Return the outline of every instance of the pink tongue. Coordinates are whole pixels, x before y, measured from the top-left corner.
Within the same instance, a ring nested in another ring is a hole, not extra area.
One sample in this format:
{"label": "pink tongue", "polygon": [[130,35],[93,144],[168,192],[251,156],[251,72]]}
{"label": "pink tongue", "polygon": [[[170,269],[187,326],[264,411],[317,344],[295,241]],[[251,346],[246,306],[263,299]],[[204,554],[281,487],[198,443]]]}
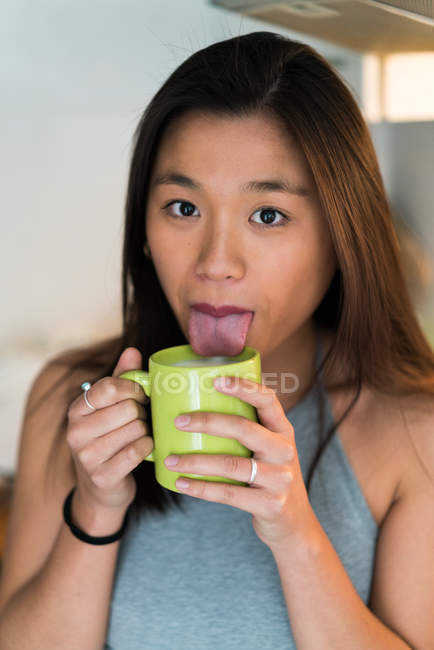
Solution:
{"label": "pink tongue", "polygon": [[245,342],[250,324],[253,317],[253,312],[247,312],[236,314],[232,314],[218,318],[211,315],[200,312],[192,308],[190,313],[189,326],[188,330],[190,343],[195,353],[204,356],[211,356],[222,355],[233,356],[241,353],[245,346]]}

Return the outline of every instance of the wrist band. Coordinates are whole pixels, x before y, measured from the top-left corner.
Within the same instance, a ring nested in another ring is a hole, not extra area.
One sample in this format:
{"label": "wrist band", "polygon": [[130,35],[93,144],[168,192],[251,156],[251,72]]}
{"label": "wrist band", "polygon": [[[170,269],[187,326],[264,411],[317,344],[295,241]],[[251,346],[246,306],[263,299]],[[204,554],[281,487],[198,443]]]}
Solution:
{"label": "wrist band", "polygon": [[69,527],[74,536],[87,543],[94,545],[102,545],[114,542],[120,539],[124,533],[127,526],[129,510],[127,510],[124,519],[122,526],[117,532],[112,535],[99,537],[97,536],[91,536],[86,533],[73,524],[71,518],[71,503],[73,494],[75,490],[74,486],[65,499],[63,506],[63,518],[65,522]]}

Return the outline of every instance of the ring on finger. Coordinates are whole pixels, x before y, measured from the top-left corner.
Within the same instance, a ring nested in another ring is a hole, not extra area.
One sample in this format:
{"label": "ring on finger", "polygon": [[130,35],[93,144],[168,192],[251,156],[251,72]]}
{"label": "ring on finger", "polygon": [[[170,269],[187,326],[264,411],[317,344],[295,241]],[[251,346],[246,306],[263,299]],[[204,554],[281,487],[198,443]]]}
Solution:
{"label": "ring on finger", "polygon": [[91,387],[91,383],[87,381],[82,383],[81,387],[84,392],[84,398],[87,405],[91,410],[97,410],[89,401],[87,395],[87,393]]}

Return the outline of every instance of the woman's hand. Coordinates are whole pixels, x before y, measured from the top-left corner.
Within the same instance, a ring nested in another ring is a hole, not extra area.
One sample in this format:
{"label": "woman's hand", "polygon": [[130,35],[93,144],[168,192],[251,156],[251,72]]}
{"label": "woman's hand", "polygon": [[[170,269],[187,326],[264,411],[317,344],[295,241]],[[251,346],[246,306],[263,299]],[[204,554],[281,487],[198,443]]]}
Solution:
{"label": "woman's hand", "polygon": [[[210,412],[190,412],[191,422],[183,426],[175,424],[180,430],[195,431],[235,439],[254,452],[253,457],[257,463],[257,472],[253,484],[247,487],[212,481],[203,481],[187,478],[189,485],[186,489],[177,485],[181,479],[176,480],[177,489],[192,496],[233,506],[251,513],[253,526],[260,540],[272,549],[310,531],[316,517],[311,507],[299,464],[294,438],[294,431],[274,390],[245,378],[233,377],[233,386],[220,387],[214,383],[215,387],[223,393],[230,394],[254,406],[257,410],[259,422],[254,422],[241,416]],[[194,453],[179,455],[177,465],[170,465],[166,462],[173,456],[165,458],[166,467],[176,472],[220,476],[244,482],[249,482],[252,464],[250,459],[238,456]]]}
{"label": "woman's hand", "polygon": [[148,399],[141,387],[136,383],[118,376],[127,370],[141,368],[142,359],[140,351],[135,348],[126,348],[121,355],[111,377],[107,376],[95,382],[89,390],[87,395],[90,402],[97,410],[93,411],[86,405],[83,392],[72,402],[68,410],[68,424],[66,438],[74,460],[77,477],[77,487],[76,491],[78,498],[88,504],[111,509],[126,509],[130,504],[136,495],[136,484],[132,471],[153,450],[153,441],[150,436],[146,422],[146,412],[143,405]]}

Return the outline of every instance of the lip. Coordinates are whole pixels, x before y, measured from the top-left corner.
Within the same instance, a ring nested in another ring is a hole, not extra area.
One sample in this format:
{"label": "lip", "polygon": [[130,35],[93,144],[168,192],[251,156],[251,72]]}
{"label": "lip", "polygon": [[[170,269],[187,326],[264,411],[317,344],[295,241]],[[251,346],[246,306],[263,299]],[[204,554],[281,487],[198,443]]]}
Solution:
{"label": "lip", "polygon": [[249,312],[254,313],[253,310],[246,309],[238,306],[230,305],[224,305],[216,307],[208,303],[196,303],[191,305],[191,308],[195,309],[198,311],[209,314],[215,317],[222,317],[230,314],[237,313],[244,313]]}

